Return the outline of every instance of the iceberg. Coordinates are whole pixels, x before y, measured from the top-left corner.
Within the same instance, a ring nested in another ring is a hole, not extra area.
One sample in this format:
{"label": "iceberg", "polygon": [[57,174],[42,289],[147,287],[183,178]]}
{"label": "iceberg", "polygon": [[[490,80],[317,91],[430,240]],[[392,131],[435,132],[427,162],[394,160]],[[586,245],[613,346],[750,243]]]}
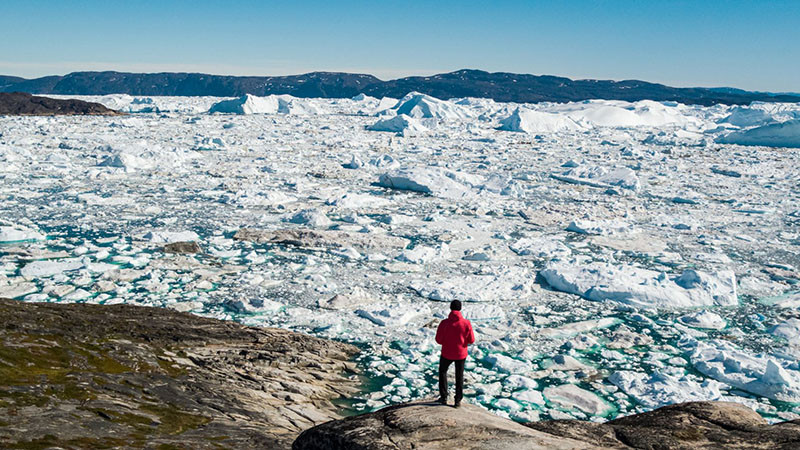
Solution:
{"label": "iceberg", "polygon": [[393,132],[403,135],[408,135],[425,132],[427,129],[421,122],[414,118],[404,115],[399,115],[394,117],[386,119],[382,119],[366,128],[372,131]]}
{"label": "iceberg", "polygon": [[233,99],[221,101],[212,105],[208,112],[211,114],[216,113],[222,113],[246,115],[253,114],[275,114],[298,115],[309,115],[322,113],[319,109],[310,104],[302,102],[300,100],[288,95],[271,95],[264,97],[260,97],[248,94],[241,97]]}
{"label": "iceberg", "polygon": [[431,96],[417,92],[411,92],[398,101],[390,110],[397,115],[404,115],[414,118],[431,118],[448,120],[461,119],[467,119],[473,116],[470,111],[461,106],[445,100],[441,100]]}
{"label": "iceberg", "polygon": [[[690,360],[698,371],[710,377],[741,390],[779,401],[800,403],[800,371],[790,369],[781,364],[779,359],[763,355],[752,355],[738,348],[731,342],[720,340],[714,340],[703,342],[689,338],[679,344],[687,353]],[[796,364],[793,360],[785,365]]]}
{"label": "iceberg", "polygon": [[438,197],[453,199],[464,199],[472,196],[476,193],[467,186],[456,180],[460,177],[458,173],[435,167],[416,167],[412,168],[403,168],[390,171],[379,176],[378,185],[383,187],[400,190],[405,190],[426,193]]}
{"label": "iceberg", "polygon": [[540,273],[553,289],[575,294],[590,300],[601,301],[613,301],[639,307],[676,308],[685,308],[711,306],[733,306],[738,304],[734,272],[725,270],[713,275],[691,269],[684,271],[682,275],[669,277],[666,273],[624,265],[616,266],[608,263],[594,262],[583,264],[576,261],[551,261]]}
{"label": "iceberg", "polygon": [[750,146],[782,147],[795,148],[800,148],[800,119],[795,119],[784,122],[770,124],[731,133],[717,138],[716,142],[720,143]]}
{"label": "iceberg", "polygon": [[42,240],[46,237],[38,232],[25,226],[13,224],[9,224],[0,226],[0,244],[19,242],[25,242]]}
{"label": "iceberg", "polygon": [[578,130],[583,128],[573,120],[565,116],[551,113],[530,110],[521,108],[517,108],[510,116],[500,121],[500,125],[497,130],[531,133],[550,133],[565,130]]}

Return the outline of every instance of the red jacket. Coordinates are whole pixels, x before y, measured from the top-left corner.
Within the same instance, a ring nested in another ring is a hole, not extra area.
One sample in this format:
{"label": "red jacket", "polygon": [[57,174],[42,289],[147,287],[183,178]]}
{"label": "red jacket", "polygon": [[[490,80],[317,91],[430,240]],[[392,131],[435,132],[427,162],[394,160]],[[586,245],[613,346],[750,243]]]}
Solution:
{"label": "red jacket", "polygon": [[447,359],[454,360],[461,360],[467,358],[467,346],[475,342],[474,335],[470,321],[462,317],[460,311],[451,311],[447,319],[443,320],[438,326],[436,336],[436,342],[442,346],[441,356]]}

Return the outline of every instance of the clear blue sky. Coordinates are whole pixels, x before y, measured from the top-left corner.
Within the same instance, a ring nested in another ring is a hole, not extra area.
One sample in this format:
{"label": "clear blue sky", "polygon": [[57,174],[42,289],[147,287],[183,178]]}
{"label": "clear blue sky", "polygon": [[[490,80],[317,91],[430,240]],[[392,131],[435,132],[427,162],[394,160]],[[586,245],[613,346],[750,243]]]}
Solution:
{"label": "clear blue sky", "polygon": [[81,70],[158,71],[189,71],[243,75],[278,75],[322,70],[372,73],[384,79],[414,74],[423,75],[466,68],[604,79],[634,78],[680,86],[731,86],[753,90],[800,91],[800,1],[751,0],[639,1],[425,1],[301,1],[127,0],[0,0],[0,73],[30,77]]}

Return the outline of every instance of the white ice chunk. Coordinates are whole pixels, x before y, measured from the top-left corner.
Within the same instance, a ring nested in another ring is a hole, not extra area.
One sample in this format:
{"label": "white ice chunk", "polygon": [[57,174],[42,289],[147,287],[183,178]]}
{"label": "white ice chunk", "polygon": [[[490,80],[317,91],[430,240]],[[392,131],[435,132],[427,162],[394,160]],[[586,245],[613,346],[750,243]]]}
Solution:
{"label": "white ice chunk", "polygon": [[684,374],[674,375],[657,371],[649,375],[644,373],[629,371],[619,371],[614,373],[609,377],[609,381],[647,408],[652,409],[672,404],[693,401],[716,401],[721,400],[722,394],[720,390],[724,385],[714,380],[707,380],[699,381],[694,377]]}
{"label": "white ice chunk", "polygon": [[737,131],[718,138],[717,142],[722,143],[755,146],[780,147],[800,148],[800,119],[796,119],[780,123],[775,123],[762,126],[741,131]]}
{"label": "white ice chunk", "polygon": [[634,191],[639,191],[641,187],[640,181],[635,171],[627,167],[613,168],[607,168],[599,166],[592,166],[583,165],[569,169],[561,173],[552,174],[552,177],[561,181],[576,184],[581,184],[596,187],[608,188],[617,187]]}
{"label": "white ice chunk", "polygon": [[632,233],[635,230],[633,226],[623,221],[617,220],[603,220],[599,221],[587,220],[573,220],[565,230],[581,234],[598,235],[611,235]]}
{"label": "white ice chunk", "polygon": [[682,347],[687,350],[689,358],[696,369],[702,373],[708,376],[737,388],[757,395],[784,402],[800,402],[800,371],[787,369],[780,364],[777,359],[769,356],[751,354],[738,348],[731,342],[720,340],[714,340],[702,342],[691,339],[682,342]]}
{"label": "white ice chunk", "polygon": [[554,289],[578,295],[590,300],[601,301],[609,300],[640,307],[658,307],[665,308],[715,306],[733,306],[738,304],[734,272],[725,270],[713,275],[691,269],[676,277],[669,277],[665,273],[626,265],[617,266],[601,262],[594,262],[582,264],[575,261],[565,262],[552,260],[540,273]]}
{"label": "white ice chunk", "polygon": [[768,331],[774,335],[795,343],[800,342],[800,319],[791,318],[773,327]]}
{"label": "white ice chunk", "polygon": [[22,242],[42,240],[46,237],[38,232],[30,228],[20,225],[10,224],[6,225],[0,226],[0,243]]}
{"label": "white ice chunk", "polygon": [[378,303],[355,310],[358,315],[367,319],[378,325],[383,326],[391,327],[404,325],[416,317],[423,315],[429,315],[431,312],[429,307],[424,304],[405,304],[399,303],[395,304],[383,303]]}
{"label": "white ice chunk", "polygon": [[152,243],[157,244],[163,244],[177,242],[199,241],[199,237],[196,232],[188,231],[151,231],[144,235],[144,239],[148,240]]}
{"label": "white ice chunk", "polygon": [[603,416],[607,415],[613,411],[614,407],[597,395],[591,392],[573,384],[566,384],[558,386],[550,386],[546,388],[543,393],[548,402],[557,407],[568,410],[577,409],[582,411],[587,414],[594,416]]}
{"label": "white ice chunk", "polygon": [[532,133],[550,133],[565,130],[578,130],[583,128],[572,119],[563,115],[530,110],[523,108],[517,108],[510,116],[500,121],[499,130]]}
{"label": "white ice chunk", "polygon": [[397,169],[384,173],[379,178],[378,184],[384,187],[401,190],[406,190],[427,193],[439,197],[451,199],[463,199],[474,195],[474,191],[460,181],[463,177],[455,172],[436,167],[414,167]]}
{"label": "white ice chunk", "polygon": [[84,267],[84,262],[78,258],[70,258],[72,259],[52,260],[42,260],[30,262],[20,270],[20,274],[26,278],[35,278],[48,277],[60,274],[64,272],[78,270]]}
{"label": "white ice chunk", "polygon": [[494,273],[482,275],[467,275],[441,279],[424,280],[412,283],[411,287],[420,295],[432,300],[448,302],[454,300],[458,300],[466,302],[488,302],[518,299],[530,291],[536,276],[524,267],[498,267]]}
{"label": "white ice chunk", "polygon": [[486,356],[484,359],[487,363],[492,365],[494,370],[500,372],[515,374],[530,372],[532,369],[532,365],[529,361],[524,361],[507,356],[500,353],[495,353]]}
{"label": "white ice chunk", "polygon": [[399,115],[391,118],[382,119],[367,127],[368,130],[373,131],[389,132],[398,133],[404,135],[410,135],[422,133],[428,130],[419,120],[405,115]]}
{"label": "white ice chunk", "polygon": [[717,314],[706,310],[705,310],[685,315],[679,318],[679,321],[691,327],[695,328],[719,330],[724,329],[727,324],[725,320]]}

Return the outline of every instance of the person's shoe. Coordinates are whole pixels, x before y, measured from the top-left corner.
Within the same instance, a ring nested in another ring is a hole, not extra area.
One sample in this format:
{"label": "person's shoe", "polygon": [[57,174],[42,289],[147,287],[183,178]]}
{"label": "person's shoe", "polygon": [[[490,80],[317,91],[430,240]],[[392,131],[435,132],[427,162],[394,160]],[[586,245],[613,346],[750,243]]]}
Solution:
{"label": "person's shoe", "polygon": [[443,404],[441,405],[446,405],[447,403],[447,398],[445,397],[440,397],[435,401],[438,403]]}
{"label": "person's shoe", "polygon": [[455,408],[459,408],[461,404],[461,399],[456,399],[453,406]]}

